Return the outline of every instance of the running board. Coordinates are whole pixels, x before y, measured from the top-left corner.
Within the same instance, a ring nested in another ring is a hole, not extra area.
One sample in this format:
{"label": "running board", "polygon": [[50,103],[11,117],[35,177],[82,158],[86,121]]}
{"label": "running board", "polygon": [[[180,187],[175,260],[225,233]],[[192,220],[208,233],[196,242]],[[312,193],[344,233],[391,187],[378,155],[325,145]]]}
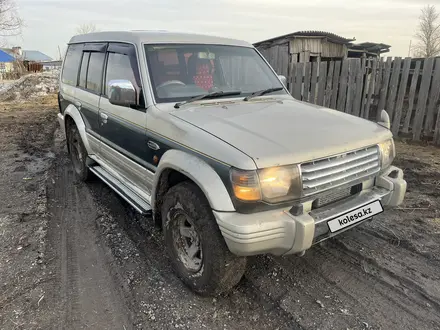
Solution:
{"label": "running board", "polygon": [[150,204],[134,192],[128,187],[118,179],[116,178],[102,167],[98,165],[89,167],[90,171],[98,177],[117,193],[125,200],[135,209],[142,214],[151,214],[151,208]]}

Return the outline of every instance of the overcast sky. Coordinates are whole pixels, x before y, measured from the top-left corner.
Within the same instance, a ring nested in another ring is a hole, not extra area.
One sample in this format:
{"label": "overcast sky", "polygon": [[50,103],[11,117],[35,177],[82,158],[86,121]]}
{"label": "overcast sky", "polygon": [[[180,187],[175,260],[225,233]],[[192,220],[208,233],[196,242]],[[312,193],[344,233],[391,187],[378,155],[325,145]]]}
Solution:
{"label": "overcast sky", "polygon": [[440,11],[440,0],[425,1],[417,0],[300,0],[153,0],[15,0],[26,25],[21,39],[9,41],[10,46],[17,42],[25,49],[39,50],[54,58],[58,56],[58,45],[63,49],[79,24],[93,22],[101,30],[161,29],[165,30],[211,34],[241,39],[253,42],[300,30],[321,30],[335,33],[348,38],[355,37],[358,42],[369,41],[386,43],[392,45],[390,56],[407,56],[409,43],[415,32],[421,8],[429,3],[436,5]]}

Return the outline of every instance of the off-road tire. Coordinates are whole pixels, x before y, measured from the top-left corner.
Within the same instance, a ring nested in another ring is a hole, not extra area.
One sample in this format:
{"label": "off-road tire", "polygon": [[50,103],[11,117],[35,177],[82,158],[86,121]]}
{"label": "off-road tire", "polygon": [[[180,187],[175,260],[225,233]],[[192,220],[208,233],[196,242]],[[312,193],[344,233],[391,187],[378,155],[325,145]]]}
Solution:
{"label": "off-road tire", "polygon": [[67,142],[69,145],[69,150],[72,163],[75,172],[78,178],[82,181],[87,181],[91,179],[92,174],[87,165],[86,162],[88,154],[80,135],[77,127],[75,124],[71,124],[68,128]]}
{"label": "off-road tire", "polygon": [[[164,233],[165,245],[174,270],[182,281],[195,292],[204,296],[214,296],[228,291],[238,283],[244,274],[246,266],[246,258],[236,256],[229,251],[219,229],[209,204],[203,193],[194,183],[187,181],[173,186],[165,195],[161,210]],[[175,247],[176,243],[174,232],[177,220],[176,213],[184,213],[191,218],[195,229],[200,239],[202,255],[201,260],[201,266],[198,271],[190,270],[186,267],[179,255],[179,249]]]}

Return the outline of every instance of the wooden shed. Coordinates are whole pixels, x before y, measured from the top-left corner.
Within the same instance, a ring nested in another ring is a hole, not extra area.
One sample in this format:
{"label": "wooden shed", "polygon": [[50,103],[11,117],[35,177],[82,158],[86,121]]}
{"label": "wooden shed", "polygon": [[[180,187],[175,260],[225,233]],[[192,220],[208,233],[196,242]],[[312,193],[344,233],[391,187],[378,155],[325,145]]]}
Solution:
{"label": "wooden shed", "polygon": [[317,31],[299,31],[255,43],[254,45],[269,62],[274,69],[280,74],[287,76],[290,68],[290,63],[295,62],[317,62],[335,60],[341,60],[347,57],[349,48],[351,44],[355,39],[348,39],[329,32]]}

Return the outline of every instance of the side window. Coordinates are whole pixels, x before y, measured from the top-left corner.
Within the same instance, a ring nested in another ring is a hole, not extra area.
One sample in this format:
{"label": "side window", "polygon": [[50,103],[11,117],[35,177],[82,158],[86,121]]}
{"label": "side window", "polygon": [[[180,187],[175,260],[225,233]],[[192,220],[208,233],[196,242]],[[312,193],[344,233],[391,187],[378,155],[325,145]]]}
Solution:
{"label": "side window", "polygon": [[80,76],[79,79],[79,84],[77,84],[81,87],[86,88],[86,78],[88,65],[89,61],[90,53],[88,52],[84,52],[83,55],[81,66]]}
{"label": "side window", "polygon": [[79,67],[81,60],[83,45],[81,44],[73,44],[68,47],[64,61],[62,76],[62,82],[71,85],[76,86],[77,82],[78,74]]}
{"label": "side window", "polygon": [[111,80],[119,79],[128,80],[132,82],[134,86],[137,86],[134,72],[130,62],[130,58],[129,55],[122,54],[116,53],[108,53],[108,58],[106,76],[105,84],[104,95],[108,95],[108,85]]}
{"label": "side window", "polygon": [[95,92],[101,94],[102,76],[104,64],[105,53],[97,52],[91,52],[89,62],[87,73],[86,86],[87,89]]}

